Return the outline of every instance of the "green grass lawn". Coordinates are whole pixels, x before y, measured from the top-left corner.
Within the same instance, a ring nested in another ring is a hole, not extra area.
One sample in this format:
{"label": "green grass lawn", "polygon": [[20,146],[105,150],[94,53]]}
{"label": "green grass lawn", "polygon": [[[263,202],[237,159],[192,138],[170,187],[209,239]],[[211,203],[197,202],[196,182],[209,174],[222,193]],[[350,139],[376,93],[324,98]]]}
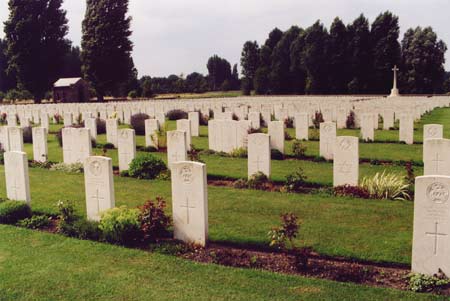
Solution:
{"label": "green grass lawn", "polygon": [[72,239],[60,236],[0,225],[0,300],[162,300],[382,300],[445,300],[437,296],[343,283],[285,275],[256,270],[248,270],[196,263],[170,256],[123,248],[110,245]]}
{"label": "green grass lawn", "polygon": [[[210,235],[211,241],[222,241],[245,245],[246,244],[267,245],[267,231],[280,224],[280,213],[293,212],[299,217],[301,224],[300,235],[296,242],[301,245],[312,246],[318,253],[369,260],[409,264],[411,256],[411,244],[413,219],[413,202],[364,200],[353,198],[334,197],[324,194],[289,194],[216,187],[209,187],[209,215]],[[30,179],[32,202],[32,208],[36,211],[56,213],[56,201],[61,200],[74,200],[78,213],[85,214],[84,176],[80,174],[71,174],[32,168],[30,172]],[[170,181],[149,181],[115,177],[116,206],[124,205],[133,206],[141,205],[147,200],[161,195],[168,200],[168,212],[171,213]],[[0,183],[5,183],[3,167],[0,167]],[[3,184],[0,188],[0,197],[6,197],[5,188]]]}

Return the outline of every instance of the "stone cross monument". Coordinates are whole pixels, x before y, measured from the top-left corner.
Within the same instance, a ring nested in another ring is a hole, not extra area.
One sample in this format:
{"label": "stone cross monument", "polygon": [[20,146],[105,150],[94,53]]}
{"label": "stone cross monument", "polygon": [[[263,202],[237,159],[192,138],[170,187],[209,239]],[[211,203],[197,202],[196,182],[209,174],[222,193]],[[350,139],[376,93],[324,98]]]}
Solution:
{"label": "stone cross monument", "polygon": [[399,70],[396,64],[392,70],[394,72],[393,87],[389,96],[390,97],[396,97],[400,96],[399,91],[397,87],[397,73]]}

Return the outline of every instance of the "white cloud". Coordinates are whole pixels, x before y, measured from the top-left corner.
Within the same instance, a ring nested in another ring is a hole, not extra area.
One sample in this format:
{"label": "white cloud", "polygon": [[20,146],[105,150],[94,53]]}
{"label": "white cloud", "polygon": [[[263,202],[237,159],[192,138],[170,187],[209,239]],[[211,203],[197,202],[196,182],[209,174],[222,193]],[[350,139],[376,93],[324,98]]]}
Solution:
{"label": "white cloud", "polygon": [[[275,27],[285,30],[294,24],[305,28],[319,19],[328,27],[336,15],[340,17],[348,24],[362,12],[372,21],[381,12],[389,10],[399,16],[402,33],[409,27],[422,26],[432,26],[442,40],[450,44],[450,19],[446,16],[450,8],[450,1],[446,0],[376,0],[316,0],[310,1],[298,0],[152,0],[130,0],[130,14],[133,18],[132,26],[133,32],[132,40],[135,46],[133,56],[140,75],[147,74],[154,76],[185,73],[196,71],[206,73],[206,60],[215,53],[226,58],[233,64],[239,62],[242,45],[247,40],[256,40],[262,44],[268,33]],[[75,44],[79,44],[81,37],[81,22],[84,16],[85,1],[75,0],[65,0],[64,7],[68,12],[70,30],[69,37]],[[7,0],[1,0],[0,5],[0,22],[7,19]],[[447,69],[450,69],[450,54],[447,54]]]}

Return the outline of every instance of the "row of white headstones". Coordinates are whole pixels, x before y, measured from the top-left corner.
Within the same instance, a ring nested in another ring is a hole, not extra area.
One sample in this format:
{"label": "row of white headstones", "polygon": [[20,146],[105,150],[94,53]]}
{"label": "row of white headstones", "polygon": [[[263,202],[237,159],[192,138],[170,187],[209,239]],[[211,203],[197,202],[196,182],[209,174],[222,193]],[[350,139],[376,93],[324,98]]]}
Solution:
{"label": "row of white headstones", "polygon": [[[449,221],[450,209],[448,205],[450,178],[450,140],[443,138],[443,129],[441,125],[426,125],[424,129],[424,177],[417,177],[416,184],[413,255],[413,271],[430,274],[440,269],[445,272],[449,272],[448,254],[450,254]],[[207,196],[206,165],[199,163],[186,161],[188,146],[187,136],[190,136],[190,121],[180,120],[178,130],[168,132],[168,149],[169,165],[172,171],[172,189],[173,213],[175,228],[175,238],[204,245],[207,239]],[[336,125],[332,123],[322,123],[320,136],[321,152],[330,159],[334,159],[334,185],[357,185],[359,164],[358,137],[336,136]],[[88,218],[98,220],[101,212],[114,207],[115,203],[112,164],[111,158],[93,157],[88,154],[84,159],[86,200]],[[28,173],[27,155],[23,151],[23,141],[20,128],[7,126],[10,148],[5,154],[5,168],[7,195],[9,199],[31,202]],[[260,171],[270,176],[270,150],[274,145],[271,141],[275,137],[280,137],[282,128],[284,145],[284,127],[278,122],[270,122],[269,127],[269,134],[248,134],[248,158],[249,176]],[[69,128],[64,130],[75,131],[84,137],[85,144],[78,139],[74,139],[74,146],[83,144],[87,147],[91,145],[90,129],[79,129]],[[41,135],[46,136],[45,128],[33,128],[35,144],[41,139],[36,139]],[[119,138],[129,133],[134,141],[134,130],[118,130]],[[68,144],[67,134],[63,131],[63,143]],[[127,137],[125,145],[131,145]],[[278,131],[279,135],[273,134]]]}

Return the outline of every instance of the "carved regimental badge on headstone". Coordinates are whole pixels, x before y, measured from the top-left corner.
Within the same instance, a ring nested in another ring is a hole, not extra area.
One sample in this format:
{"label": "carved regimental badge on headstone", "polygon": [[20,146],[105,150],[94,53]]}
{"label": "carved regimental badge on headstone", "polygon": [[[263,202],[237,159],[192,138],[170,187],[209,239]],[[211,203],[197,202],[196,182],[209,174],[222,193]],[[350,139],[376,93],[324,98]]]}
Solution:
{"label": "carved regimental badge on headstone", "polygon": [[412,266],[413,272],[431,275],[438,273],[440,269],[448,276],[450,272],[450,219],[449,200],[450,192],[450,177],[446,176],[425,176],[416,178],[414,213],[414,226],[413,243]]}
{"label": "carved regimental badge on headstone", "polygon": [[192,243],[205,246],[208,235],[208,203],[206,173],[206,165],[201,163],[194,162],[180,161],[172,164],[172,193],[173,211],[174,237],[185,242]]}
{"label": "carved regimental badge on headstone", "polygon": [[112,158],[94,156],[87,158],[84,164],[85,176],[85,187],[86,199],[87,217],[91,220],[99,220],[101,213],[115,206],[115,201],[113,177],[112,164]]}

